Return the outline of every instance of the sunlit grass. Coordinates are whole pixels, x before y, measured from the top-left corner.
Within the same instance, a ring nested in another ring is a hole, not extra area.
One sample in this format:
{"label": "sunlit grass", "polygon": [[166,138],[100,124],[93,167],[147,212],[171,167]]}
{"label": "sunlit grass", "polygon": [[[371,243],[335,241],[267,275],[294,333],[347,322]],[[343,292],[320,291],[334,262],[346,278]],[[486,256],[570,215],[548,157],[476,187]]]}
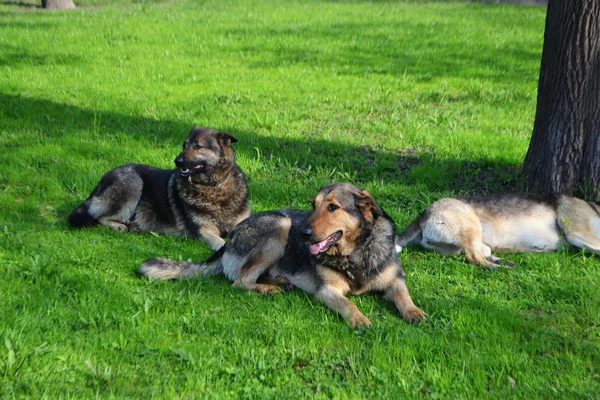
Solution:
{"label": "sunlit grass", "polygon": [[153,256],[200,260],[212,254],[207,245],[198,241],[147,234],[122,234],[100,227],[75,232],[66,226],[66,215],[87,196],[105,170],[135,161],[169,169],[183,139],[193,124],[227,130],[239,139],[236,158],[248,177],[254,211],[285,207],[306,208],[321,184],[346,180],[368,189],[401,227],[432,201],[447,195],[509,189],[526,151],[533,122],[545,13],[544,8],[449,2],[248,1],[88,2],[73,12],[51,12],[0,3],[0,266],[0,335],[0,393],[6,397],[180,397],[319,398],[489,397],[594,397],[599,393],[600,337],[599,258],[584,252],[510,256],[519,266],[516,270],[491,272],[465,264],[461,257],[446,257],[410,248],[402,256],[412,297],[430,315],[430,322],[410,327],[399,319],[394,308],[373,295],[352,298],[374,325],[370,330],[355,332],[332,312],[301,291],[265,297],[233,289],[223,277],[180,282],[154,282],[134,276],[140,261]]}

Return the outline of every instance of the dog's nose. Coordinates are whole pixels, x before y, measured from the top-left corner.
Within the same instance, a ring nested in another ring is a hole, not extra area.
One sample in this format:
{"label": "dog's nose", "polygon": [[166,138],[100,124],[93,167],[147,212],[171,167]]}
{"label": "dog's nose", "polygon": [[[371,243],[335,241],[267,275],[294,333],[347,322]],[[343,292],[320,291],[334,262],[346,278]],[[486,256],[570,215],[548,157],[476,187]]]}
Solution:
{"label": "dog's nose", "polygon": [[183,156],[179,155],[174,161],[177,167],[179,167],[183,166],[184,160]]}
{"label": "dog's nose", "polygon": [[313,233],[311,229],[307,228],[303,229],[302,228],[301,234],[304,239],[304,240],[308,240],[312,237]]}

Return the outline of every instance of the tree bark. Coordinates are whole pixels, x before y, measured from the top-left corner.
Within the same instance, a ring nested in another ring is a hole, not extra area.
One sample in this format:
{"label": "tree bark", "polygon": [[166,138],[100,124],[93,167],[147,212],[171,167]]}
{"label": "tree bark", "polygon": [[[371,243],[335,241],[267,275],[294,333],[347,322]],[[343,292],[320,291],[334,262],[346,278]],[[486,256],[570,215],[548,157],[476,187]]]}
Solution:
{"label": "tree bark", "polygon": [[42,7],[48,9],[71,9],[75,8],[75,4],[74,4],[73,0],[42,0]]}
{"label": "tree bark", "polygon": [[600,5],[598,0],[550,0],[548,4],[539,82],[536,114],[531,142],[523,166],[525,182],[530,191],[545,193],[577,194],[600,201]]}

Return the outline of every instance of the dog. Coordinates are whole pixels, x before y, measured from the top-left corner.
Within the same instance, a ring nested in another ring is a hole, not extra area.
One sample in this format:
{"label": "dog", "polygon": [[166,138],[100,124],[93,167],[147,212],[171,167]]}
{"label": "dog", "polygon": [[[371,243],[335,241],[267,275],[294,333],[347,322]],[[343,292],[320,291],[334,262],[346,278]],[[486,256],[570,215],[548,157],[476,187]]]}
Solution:
{"label": "dog", "polygon": [[148,231],[176,235],[182,233],[194,238],[200,238],[207,242],[213,250],[218,250],[225,243],[224,239],[235,226],[250,215],[251,209],[249,204],[246,178],[237,164],[231,146],[237,139],[229,133],[195,126],[184,141],[183,150],[174,160],[177,169],[166,170],[140,164],[131,164],[118,167],[105,174],[87,199],[70,214],[68,221],[72,227],[83,227],[93,225],[97,223],[119,231]]}
{"label": "dog", "polygon": [[314,201],[312,211],[288,210],[268,211],[256,214],[241,222],[235,229],[225,246],[204,262],[196,263],[159,258],[148,259],[140,267],[140,275],[161,279],[193,278],[199,275],[223,274],[233,282],[233,286],[263,293],[276,293],[283,289],[277,284],[286,283],[309,293],[346,319],[352,327],[371,326],[371,323],[345,295],[375,291],[382,292],[386,298],[394,302],[404,319],[409,322],[421,320],[426,317],[425,313],[415,306],[409,294],[400,261],[394,247],[394,224],[387,214],[378,206],[368,192],[348,183],[333,183],[321,188]]}
{"label": "dog", "polygon": [[396,249],[399,253],[405,246],[418,243],[424,248],[437,251],[442,254],[464,254],[469,262],[493,269],[500,267],[515,268],[513,262],[492,255],[492,251],[513,253],[524,252],[552,252],[569,245],[590,250],[600,255],[600,207],[594,203],[563,195],[540,195],[520,193],[508,193],[485,196],[446,198],[436,201],[413,221],[405,230],[396,237]]}

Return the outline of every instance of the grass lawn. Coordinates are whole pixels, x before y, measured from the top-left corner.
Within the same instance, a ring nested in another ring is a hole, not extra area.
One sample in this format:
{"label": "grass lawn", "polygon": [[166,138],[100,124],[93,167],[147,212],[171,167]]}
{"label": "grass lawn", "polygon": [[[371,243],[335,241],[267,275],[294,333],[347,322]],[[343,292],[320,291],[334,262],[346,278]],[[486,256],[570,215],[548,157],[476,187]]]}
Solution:
{"label": "grass lawn", "polygon": [[239,164],[248,176],[253,210],[291,207],[305,209],[320,186],[333,181],[349,181],[367,189],[402,228],[432,201],[448,195],[510,190],[528,145],[533,122],[545,16],[543,7],[453,2],[215,0],[156,2],[87,1],[71,12],[49,12],[0,0],[0,396],[7,398],[75,397],[243,398],[504,398],[595,398],[600,392],[600,257],[584,251],[509,256],[518,268],[491,272],[465,263],[463,257],[444,257],[410,247],[401,254],[413,300],[431,316],[426,324],[406,325],[392,306],[372,294],[351,298],[374,325],[372,329],[355,331],[329,309],[301,291],[269,297],[234,289],[224,277],[173,282],[151,281],[134,275],[140,261],[153,256],[200,260],[212,254],[203,242],[157,235],[118,233],[101,226],[76,232],[66,225],[67,214],[87,196],[105,170],[131,161],[169,168],[192,124],[227,130],[240,140],[235,146]]}

